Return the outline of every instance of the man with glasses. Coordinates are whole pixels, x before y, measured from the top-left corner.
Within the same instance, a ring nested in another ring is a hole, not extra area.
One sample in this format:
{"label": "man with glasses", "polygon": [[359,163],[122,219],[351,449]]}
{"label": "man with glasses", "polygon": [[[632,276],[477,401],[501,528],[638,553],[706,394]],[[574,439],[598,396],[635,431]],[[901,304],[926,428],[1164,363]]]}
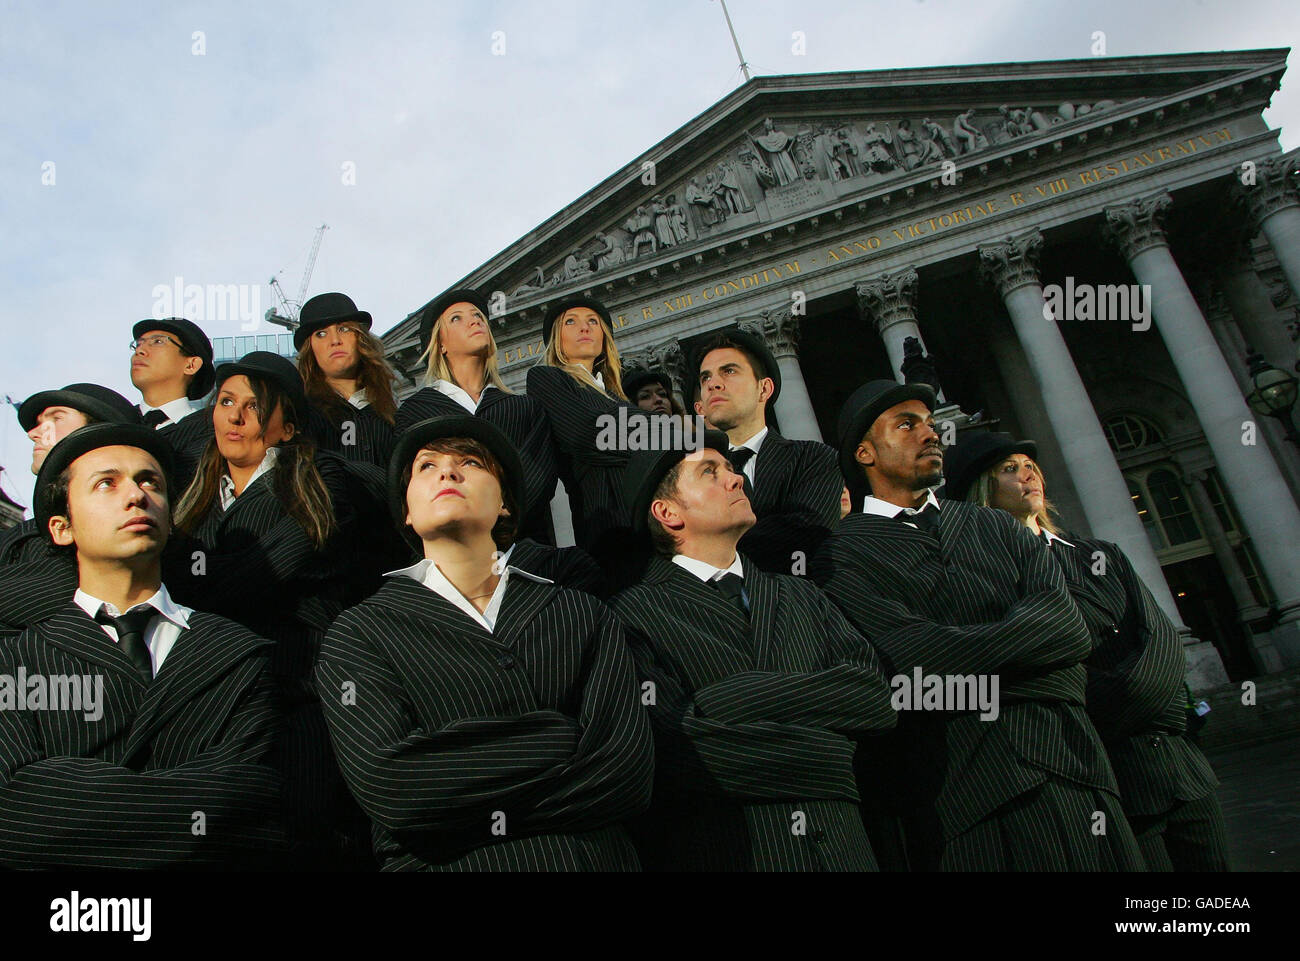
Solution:
{"label": "man with glasses", "polygon": [[130,374],[132,382],[144,400],[138,405],[145,423],[159,431],[171,444],[176,454],[176,481],[178,493],[183,490],[192,476],[203,449],[213,434],[211,415],[202,401],[213,387],[213,350],[210,340],[198,326],[185,318],[143,319],[134,325]]}

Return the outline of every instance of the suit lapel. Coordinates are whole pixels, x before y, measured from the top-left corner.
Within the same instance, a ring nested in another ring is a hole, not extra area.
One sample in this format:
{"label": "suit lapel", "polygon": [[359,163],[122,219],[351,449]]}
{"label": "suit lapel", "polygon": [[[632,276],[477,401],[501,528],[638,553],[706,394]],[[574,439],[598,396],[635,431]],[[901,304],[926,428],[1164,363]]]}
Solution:
{"label": "suit lapel", "polygon": [[134,665],[121,649],[86,612],[70,601],[62,610],[44,623],[43,638],[49,643],[80,659],[93,663],[122,676],[138,687],[147,687]]}
{"label": "suit lapel", "polygon": [[749,601],[751,634],[756,668],[762,669],[771,663],[779,592],[779,585],[776,579],[765,575],[753,562],[742,556],[745,589]]}
{"label": "suit lapel", "polygon": [[783,486],[781,482],[789,468],[791,449],[791,444],[772,428],[768,432],[756,456],[755,467],[754,496],[756,512],[768,510],[778,499],[779,492]]}
{"label": "suit lapel", "polygon": [[944,501],[940,503],[939,524],[939,543],[942,556],[946,562],[953,554],[965,528],[969,520],[969,510],[956,506],[954,502]]}
{"label": "suit lapel", "polygon": [[671,592],[690,609],[699,612],[707,620],[716,621],[713,625],[703,624],[704,629],[715,628],[718,637],[732,642],[733,646],[752,659],[754,655],[752,632],[752,610],[753,600],[751,596],[751,619],[749,623],[724,599],[719,590],[678,565],[656,556],[645,580],[662,584],[663,588]]}
{"label": "suit lapel", "polygon": [[533,619],[549,602],[557,591],[556,585],[538,582],[513,570],[509,576],[492,637],[494,642],[506,647],[514,647],[519,637]]}
{"label": "suit lapel", "polygon": [[255,513],[258,506],[269,500],[274,500],[274,494],[271,489],[274,467],[250,485],[238,496],[228,510],[223,512],[217,525],[218,532],[228,524],[232,522],[232,518],[239,519]]}

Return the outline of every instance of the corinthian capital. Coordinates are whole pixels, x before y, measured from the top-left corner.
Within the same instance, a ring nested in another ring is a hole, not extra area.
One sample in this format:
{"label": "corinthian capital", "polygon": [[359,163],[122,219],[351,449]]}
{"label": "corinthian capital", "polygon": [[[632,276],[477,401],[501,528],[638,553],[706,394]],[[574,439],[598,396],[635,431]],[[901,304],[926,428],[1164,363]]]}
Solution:
{"label": "corinthian capital", "polygon": [[1103,210],[1106,218],[1105,234],[1107,239],[1117,247],[1124,258],[1130,261],[1143,251],[1156,247],[1168,245],[1164,229],[1164,219],[1169,208],[1172,204],[1172,196],[1163,190],[1132,201],[1107,207]]}
{"label": "corinthian capital", "polygon": [[873,279],[855,284],[860,309],[865,319],[874,321],[879,332],[901,321],[916,322],[916,296],[919,276],[914,268],[906,267],[893,272],[882,273]]}
{"label": "corinthian capital", "polygon": [[996,288],[1004,299],[1010,292],[1022,286],[1040,283],[1039,267],[1044,240],[1040,231],[1035,228],[1010,236],[1006,241],[978,245],[978,251],[981,273],[985,280]]}
{"label": "corinthian capital", "polygon": [[1274,157],[1254,162],[1253,171],[1240,168],[1234,170],[1233,198],[1246,212],[1254,232],[1258,232],[1263,221],[1272,214],[1288,207],[1300,206],[1300,187],[1297,183],[1297,170],[1300,160],[1294,157]]}
{"label": "corinthian capital", "polygon": [[741,330],[762,339],[775,358],[779,359],[784,356],[796,356],[800,330],[800,316],[794,314],[790,303],[780,305],[762,310],[757,317],[741,320],[736,324]]}

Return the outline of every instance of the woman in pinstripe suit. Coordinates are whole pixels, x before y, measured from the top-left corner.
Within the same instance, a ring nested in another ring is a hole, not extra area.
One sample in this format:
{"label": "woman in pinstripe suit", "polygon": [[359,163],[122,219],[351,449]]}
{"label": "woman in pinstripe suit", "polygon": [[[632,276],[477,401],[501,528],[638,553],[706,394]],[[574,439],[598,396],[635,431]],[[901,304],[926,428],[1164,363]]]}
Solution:
{"label": "woman in pinstripe suit", "polygon": [[318,699],[311,685],[311,672],[323,636],[338,613],[368,590],[378,573],[357,569],[357,514],[350,474],[338,455],[316,451],[304,428],[309,410],[300,377],[291,362],[271,352],[255,352],[218,369],[213,414],[215,433],[201,459],[197,474],[176,508],[177,542],[169,553],[168,580],[183,603],[231,618],[274,642],[271,666],[288,716],[281,752],[296,852],[305,867],[363,867],[367,861],[363,819],[351,801],[332,756]]}
{"label": "woman in pinstripe suit", "polygon": [[1067,585],[1093,637],[1093,653],[1088,660],[1087,711],[1105,745],[1120,788],[1121,801],[1150,871],[1227,871],[1223,817],[1215,794],[1218,782],[1205,756],[1185,735],[1184,658],[1178,633],[1118,545],[1062,531],[1054,522],[1035,443],[997,432],[969,436],[945,456],[946,496],[1007,511],[1043,540],[1065,575]]}
{"label": "woman in pinstripe suit", "polygon": [[623,497],[622,480],[630,452],[625,449],[606,449],[597,442],[602,417],[625,418],[629,426],[651,415],[627,401],[622,388],[620,363],[609,314],[602,302],[586,297],[567,297],[548,310],[542,329],[547,347],[544,362],[528,370],[527,391],[544,409],[558,451],[559,471],[569,497],[576,542],[606,566],[620,585],[633,581],[636,567],[627,554],[631,521]]}
{"label": "woman in pinstripe suit", "polygon": [[557,472],[555,452],[548,421],[536,398],[511,392],[500,378],[497,363],[497,348],[489,325],[489,304],[478,290],[461,288],[447,291],[426,308],[421,317],[420,336],[422,359],[427,360],[425,386],[402,402],[395,422],[399,432],[427,418],[469,413],[486,419],[506,435],[520,454],[525,474],[524,514],[519,521],[519,535],[546,544],[553,543],[548,509],[556,488]]}
{"label": "woman in pinstripe suit", "polygon": [[636,870],[639,864],[622,823],[649,804],[653,764],[652,740],[623,636],[611,612],[592,596],[558,586],[516,553],[512,530],[524,487],[520,459],[503,434],[481,417],[463,415],[425,420],[400,436],[388,474],[394,518],[420,538],[425,559],[393,573],[374,596],[339,616],[325,642],[316,676],[339,762],[352,792],[372,821],[375,851],[384,870]]}

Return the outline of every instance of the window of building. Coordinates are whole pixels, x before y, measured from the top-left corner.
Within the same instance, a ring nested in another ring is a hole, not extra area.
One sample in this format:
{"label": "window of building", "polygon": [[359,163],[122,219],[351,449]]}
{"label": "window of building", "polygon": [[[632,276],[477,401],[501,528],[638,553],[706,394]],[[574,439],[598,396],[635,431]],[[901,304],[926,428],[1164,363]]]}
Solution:
{"label": "window of building", "polygon": [[1175,474],[1170,470],[1161,468],[1150,472],[1145,479],[1145,485],[1169,546],[1174,546],[1202,539],[1204,535],[1193,512],[1187,492]]}
{"label": "window of building", "polygon": [[1133,479],[1126,476],[1126,480],[1134,506],[1155,551],[1160,552],[1168,547],[1155,515],[1148,507],[1145,496],[1140,485]]}
{"label": "window of building", "polygon": [[1122,413],[1108,418],[1102,426],[1109,444],[1115,453],[1138,449],[1165,440],[1162,431],[1146,418],[1134,414]]}

